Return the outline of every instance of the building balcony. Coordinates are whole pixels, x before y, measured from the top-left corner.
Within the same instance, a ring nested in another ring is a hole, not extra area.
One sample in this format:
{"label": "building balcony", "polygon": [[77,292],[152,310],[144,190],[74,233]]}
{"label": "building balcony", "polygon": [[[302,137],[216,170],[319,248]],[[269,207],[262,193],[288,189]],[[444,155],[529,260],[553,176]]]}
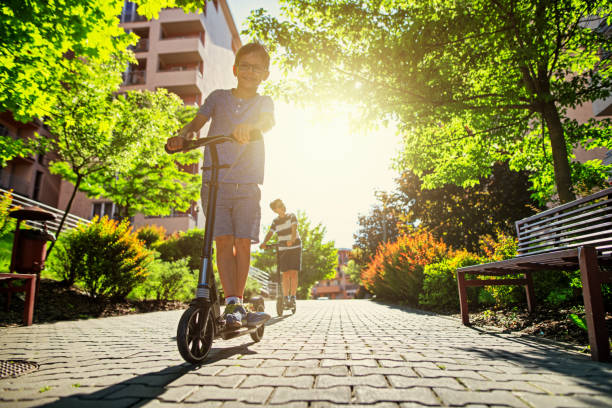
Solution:
{"label": "building balcony", "polygon": [[122,73],[123,81],[122,87],[123,86],[140,85],[144,85],[146,82],[146,71],[142,70],[126,72]]}
{"label": "building balcony", "polygon": [[342,291],[340,286],[335,285],[337,286],[315,286],[313,289],[313,293],[317,295],[323,295],[340,293]]}
{"label": "building balcony", "polygon": [[140,38],[137,43],[137,44],[131,47],[132,51],[136,53],[141,52],[147,52],[149,49],[149,39],[147,38]]}
{"label": "building balcony", "polygon": [[593,109],[593,113],[595,117],[608,116],[612,116],[612,95],[605,99],[600,99],[592,102]]}
{"label": "building balcony", "polygon": [[156,50],[158,54],[163,55],[164,62],[171,64],[172,63],[180,63],[188,61],[200,60],[200,61],[204,59],[204,47],[200,36],[187,36],[185,37],[176,37],[164,39],[157,42]]}
{"label": "building balcony", "polygon": [[157,87],[164,88],[179,95],[188,94],[199,94],[203,93],[204,87],[204,82],[202,74],[198,68],[192,68],[188,70],[182,70],[181,67],[174,67],[170,70],[161,70],[157,72],[155,81]]}

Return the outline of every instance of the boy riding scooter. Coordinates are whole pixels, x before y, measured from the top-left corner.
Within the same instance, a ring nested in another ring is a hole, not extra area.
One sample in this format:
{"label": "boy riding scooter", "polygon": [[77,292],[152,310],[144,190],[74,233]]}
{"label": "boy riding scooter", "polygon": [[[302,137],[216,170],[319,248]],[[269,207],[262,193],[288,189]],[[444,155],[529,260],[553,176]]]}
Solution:
{"label": "boy riding scooter", "polygon": [[[225,143],[217,145],[219,164],[218,190],[215,209],[214,237],[217,250],[217,265],[225,297],[226,308],[224,313],[225,325],[228,329],[240,329],[243,325],[258,326],[270,318],[267,313],[248,313],[242,305],[244,291],[250,265],[250,245],[259,241],[260,218],[261,217],[259,184],[263,184],[264,166],[264,141],[249,142],[253,131],[268,131],[274,124],[274,108],[272,98],[257,94],[258,87],[269,75],[269,56],[262,44],[250,43],[240,48],[236,54],[233,73],[237,80],[237,88],[215,90],[208,96],[193,120],[180,130],[179,136],[169,139],[167,143],[169,150],[177,151],[211,119],[208,136],[232,135],[238,143]],[[211,179],[211,152],[207,147],[204,160],[202,194],[202,208],[206,208]]]}
{"label": "boy riding scooter", "polygon": [[279,216],[274,219],[269,231],[260,246],[263,250],[267,248],[267,243],[275,232],[278,238],[278,265],[279,269],[282,273],[282,286],[285,305],[290,305],[293,309],[295,305],[298,283],[298,272],[301,268],[301,242],[298,230],[298,221],[296,215],[292,213],[287,213],[285,205],[279,198],[270,203],[270,208]]}

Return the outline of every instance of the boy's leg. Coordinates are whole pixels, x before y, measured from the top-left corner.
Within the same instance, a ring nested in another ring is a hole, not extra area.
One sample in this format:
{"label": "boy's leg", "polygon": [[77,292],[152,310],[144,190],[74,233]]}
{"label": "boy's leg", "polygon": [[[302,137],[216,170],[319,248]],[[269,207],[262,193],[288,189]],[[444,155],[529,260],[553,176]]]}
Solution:
{"label": "boy's leg", "polygon": [[234,242],[235,250],[235,284],[236,296],[242,297],[244,293],[245,288],[250,266],[250,258],[251,238],[236,238]]}
{"label": "boy's leg", "polygon": [[226,298],[232,296],[241,296],[241,292],[237,292],[236,277],[236,258],[234,254],[234,236],[230,235],[216,236],[217,258],[217,266],[222,287]]}
{"label": "boy's leg", "polygon": [[290,273],[291,285],[290,291],[290,295],[295,296],[296,296],[297,292],[298,282],[298,271],[296,270],[287,271]]}
{"label": "boy's leg", "polygon": [[282,274],[282,282],[283,296],[285,297],[289,296],[290,292],[290,271],[284,271]]}

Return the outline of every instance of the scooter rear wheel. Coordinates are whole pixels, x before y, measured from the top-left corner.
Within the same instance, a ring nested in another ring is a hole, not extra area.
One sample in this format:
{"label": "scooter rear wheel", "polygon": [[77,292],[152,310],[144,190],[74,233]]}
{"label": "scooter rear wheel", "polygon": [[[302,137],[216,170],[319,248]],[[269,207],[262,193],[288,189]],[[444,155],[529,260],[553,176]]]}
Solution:
{"label": "scooter rear wheel", "polygon": [[264,333],[264,329],[265,327],[263,323],[257,330],[251,333],[250,334],[250,335],[254,342],[260,342],[263,337]]}
{"label": "scooter rear wheel", "polygon": [[183,314],[180,319],[177,331],[177,345],[180,353],[184,360],[193,364],[200,364],[204,361],[211,349],[214,338],[214,319],[211,308],[208,306],[190,306]]}

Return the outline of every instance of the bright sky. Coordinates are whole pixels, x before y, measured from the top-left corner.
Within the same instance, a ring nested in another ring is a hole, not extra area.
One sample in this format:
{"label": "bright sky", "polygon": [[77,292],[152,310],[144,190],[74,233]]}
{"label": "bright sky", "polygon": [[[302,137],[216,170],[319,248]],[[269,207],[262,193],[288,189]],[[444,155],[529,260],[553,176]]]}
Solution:
{"label": "bright sky", "polygon": [[[325,241],[334,240],[338,248],[351,248],[354,242],[353,235],[358,229],[358,215],[368,213],[371,205],[377,203],[373,193],[378,190],[389,190],[393,188],[396,174],[391,168],[391,160],[399,146],[399,138],[392,129],[366,134],[362,132],[356,133],[349,131],[348,112],[333,119],[318,120],[313,111],[300,109],[277,101],[275,105],[276,127],[266,134],[266,163],[264,184],[262,188],[262,226],[267,229],[275,215],[269,208],[269,203],[276,198],[282,198],[290,212],[304,211],[313,224],[322,223],[327,229]],[[229,0],[228,3],[239,31],[246,29],[246,19],[252,9],[263,8],[277,16],[280,11],[277,0]],[[270,81],[278,81],[281,77],[277,70],[271,69]]]}

